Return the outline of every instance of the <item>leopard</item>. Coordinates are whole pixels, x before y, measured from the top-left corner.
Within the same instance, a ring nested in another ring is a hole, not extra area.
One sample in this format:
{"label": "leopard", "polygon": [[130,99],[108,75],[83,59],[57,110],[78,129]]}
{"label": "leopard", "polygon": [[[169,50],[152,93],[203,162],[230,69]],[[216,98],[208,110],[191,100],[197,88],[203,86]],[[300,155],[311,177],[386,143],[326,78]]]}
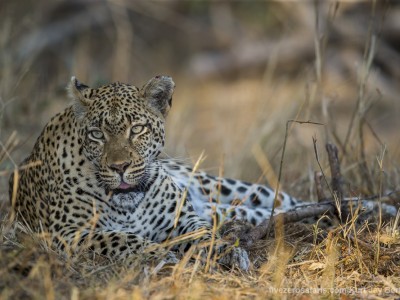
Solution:
{"label": "leopard", "polygon": [[[88,250],[116,261],[126,261],[139,255],[164,258],[166,262],[177,263],[180,255],[195,245],[208,249],[210,243],[215,237],[211,215],[216,213],[220,220],[224,217],[245,219],[256,224],[269,213],[273,198],[271,189],[262,186],[231,179],[220,178],[183,166],[180,162],[159,158],[165,143],[165,121],[171,106],[175,84],[170,76],[160,75],[151,79],[140,88],[133,85],[115,82],[94,89],[72,77],[67,89],[72,103],[61,112],[55,115],[45,126],[29,155],[10,178],[9,198],[16,216],[34,232],[45,233],[56,250],[68,256],[78,252]],[[242,269],[248,269],[250,263],[246,251],[237,246],[224,257],[231,264],[238,263]],[[183,242],[167,247],[168,241],[190,234]],[[282,194],[284,205],[289,204],[295,200]],[[214,188],[218,189],[213,199],[211,195]],[[242,205],[233,204],[238,198]],[[221,247],[216,252],[221,253]]]}

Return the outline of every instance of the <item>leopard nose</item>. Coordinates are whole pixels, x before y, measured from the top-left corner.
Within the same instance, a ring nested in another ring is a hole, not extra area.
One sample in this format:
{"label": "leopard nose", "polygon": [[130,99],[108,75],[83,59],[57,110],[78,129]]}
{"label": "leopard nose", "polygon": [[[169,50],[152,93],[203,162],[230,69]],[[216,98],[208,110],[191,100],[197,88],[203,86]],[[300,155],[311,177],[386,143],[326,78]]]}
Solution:
{"label": "leopard nose", "polygon": [[116,163],[109,165],[110,169],[114,171],[115,171],[120,174],[124,173],[131,163],[132,162],[125,162],[121,163]]}

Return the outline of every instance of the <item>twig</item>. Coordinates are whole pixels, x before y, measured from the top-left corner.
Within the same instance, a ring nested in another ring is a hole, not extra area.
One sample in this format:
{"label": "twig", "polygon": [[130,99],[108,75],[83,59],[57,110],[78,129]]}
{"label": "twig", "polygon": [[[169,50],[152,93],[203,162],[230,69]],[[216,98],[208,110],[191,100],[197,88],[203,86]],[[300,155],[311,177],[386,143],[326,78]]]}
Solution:
{"label": "twig", "polygon": [[320,169],[321,174],[322,172],[322,177],[323,177],[326,184],[329,190],[332,197],[333,197],[333,193],[328,182],[321,165],[320,162],[318,152],[317,146],[316,145],[317,141],[315,137],[313,137],[313,141],[314,151],[316,158],[317,163]]}
{"label": "twig", "polygon": [[[335,212],[336,208],[336,205],[333,201],[328,203],[323,203],[313,204],[312,206],[302,207],[292,211],[290,211],[276,215],[273,219],[269,219],[265,220],[257,226],[248,232],[247,231],[239,235],[240,245],[246,248],[251,247],[256,241],[264,238],[269,235],[268,227],[269,228],[275,227],[276,223],[282,222],[284,224],[296,222],[302,220],[306,218],[317,216],[329,212]],[[279,222],[277,219],[280,218]]]}
{"label": "twig", "polygon": [[323,177],[322,172],[319,171],[314,173],[314,178],[316,189],[317,194],[318,202],[320,202],[327,197],[325,195],[324,193],[321,180]]}
{"label": "twig", "polygon": [[382,147],[384,144],[375,131],[370,123],[367,119],[364,119],[364,122],[365,124],[368,128],[373,136],[379,144]]}
{"label": "twig", "polygon": [[374,182],[372,178],[371,173],[368,166],[367,161],[365,150],[364,132],[365,116],[366,115],[363,115],[360,120],[359,128],[360,154],[360,163],[359,167],[362,175],[365,180],[366,186],[365,186],[367,190],[369,193],[373,193],[374,189]]}
{"label": "twig", "polygon": [[331,177],[332,177],[331,181],[333,193],[336,194],[340,204],[342,203],[344,192],[343,194],[342,183],[343,181],[340,170],[340,163],[338,157],[338,151],[337,147],[333,144],[329,143],[326,144],[326,149],[328,153],[329,162],[331,171]]}
{"label": "twig", "polygon": [[382,226],[382,198],[383,178],[383,171],[384,173],[383,164],[384,158],[386,151],[386,147],[383,147],[381,156],[376,158],[379,166],[379,172],[380,170],[379,177],[379,198],[378,202],[379,208],[379,215],[377,231],[377,250],[375,253],[375,272],[377,275],[379,262],[380,252],[380,246],[379,248],[380,240],[380,233]]}
{"label": "twig", "polygon": [[[275,194],[273,204],[270,217],[269,219],[272,220],[274,215],[274,211],[277,204],[278,197],[279,193],[279,188],[282,174],[283,164],[286,146],[288,136],[289,132],[289,124],[292,123],[307,124],[320,125],[324,125],[324,124],[307,120],[309,121],[288,120],[286,124],[286,128],[283,147],[282,149],[282,153],[281,158],[279,170],[277,184],[276,183]],[[270,227],[268,224],[266,235],[268,236],[270,232]]]}
{"label": "twig", "polygon": [[[382,202],[388,201],[393,199],[393,198],[396,194],[400,199],[400,191],[396,190],[387,193],[383,195],[375,195],[367,197],[359,198],[361,197],[347,197],[343,198],[342,203],[342,204],[347,203],[353,201],[370,201],[380,199],[382,199]],[[319,203],[321,204],[325,204],[334,201],[334,198],[325,198]],[[314,203],[309,203],[311,204],[307,204],[298,206],[299,207],[303,207],[315,205]],[[397,199],[399,198],[394,198]]]}

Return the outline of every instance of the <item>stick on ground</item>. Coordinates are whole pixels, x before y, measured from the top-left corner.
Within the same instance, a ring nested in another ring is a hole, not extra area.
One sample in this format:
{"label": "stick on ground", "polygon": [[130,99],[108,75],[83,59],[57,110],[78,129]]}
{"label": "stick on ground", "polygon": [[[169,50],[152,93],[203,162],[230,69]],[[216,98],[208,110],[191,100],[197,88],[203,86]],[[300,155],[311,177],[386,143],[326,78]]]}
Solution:
{"label": "stick on ground", "polygon": [[329,202],[327,203],[315,203],[315,205],[310,206],[302,207],[298,209],[284,213],[278,214],[272,219],[271,224],[269,219],[264,221],[249,231],[247,230],[239,235],[240,245],[246,248],[250,247],[257,241],[266,237],[268,233],[268,227],[273,228],[279,219],[285,224],[300,221],[306,218],[318,216],[328,212],[334,213],[336,210],[336,206],[335,202]]}
{"label": "stick on ground", "polygon": [[327,143],[326,145],[326,149],[328,153],[329,162],[330,166],[332,180],[331,182],[333,193],[336,194],[336,195],[340,202],[339,201],[340,205],[343,199],[344,192],[343,194],[342,184],[343,182],[341,173],[340,168],[340,163],[338,157],[338,151],[337,147],[333,144],[331,143]]}

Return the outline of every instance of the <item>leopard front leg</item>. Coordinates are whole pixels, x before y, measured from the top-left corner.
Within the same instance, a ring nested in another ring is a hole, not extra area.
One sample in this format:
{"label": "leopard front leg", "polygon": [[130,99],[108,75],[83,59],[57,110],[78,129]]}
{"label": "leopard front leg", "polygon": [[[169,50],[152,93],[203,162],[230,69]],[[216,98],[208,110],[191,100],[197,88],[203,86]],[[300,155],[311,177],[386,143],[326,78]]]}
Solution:
{"label": "leopard front leg", "polygon": [[194,211],[189,201],[187,201],[183,207],[176,230],[180,235],[183,234],[200,230],[204,228],[206,231],[200,238],[181,244],[179,248],[186,252],[193,244],[203,245],[203,246],[206,251],[203,252],[203,258],[207,259],[212,241],[214,242],[212,251],[217,253],[218,258],[218,262],[222,265],[229,267],[236,267],[244,271],[248,271],[251,264],[247,252],[242,248],[227,244],[226,242],[221,243],[220,235],[216,233],[213,240],[213,231],[210,223],[198,216]]}
{"label": "leopard front leg", "polygon": [[76,253],[83,252],[89,250],[115,261],[124,262],[133,260],[138,258],[151,259],[162,259],[167,263],[176,263],[179,261],[173,252],[163,249],[160,245],[142,237],[132,233],[107,230],[82,230],[71,227],[66,230],[66,234],[62,236],[56,233],[52,234],[54,244],[57,248],[70,255]]}
{"label": "leopard front leg", "polygon": [[[175,248],[179,249],[181,252],[185,252],[193,245],[204,245],[204,247],[209,247],[213,237],[212,230],[210,223],[204,220],[196,214],[189,201],[185,201],[181,211],[175,212],[179,215],[175,216],[178,220],[177,219],[176,227],[172,233],[172,237],[176,237],[191,233],[194,234],[193,238],[189,238],[189,239]],[[199,236],[195,235],[196,231],[197,232],[202,235]]]}

